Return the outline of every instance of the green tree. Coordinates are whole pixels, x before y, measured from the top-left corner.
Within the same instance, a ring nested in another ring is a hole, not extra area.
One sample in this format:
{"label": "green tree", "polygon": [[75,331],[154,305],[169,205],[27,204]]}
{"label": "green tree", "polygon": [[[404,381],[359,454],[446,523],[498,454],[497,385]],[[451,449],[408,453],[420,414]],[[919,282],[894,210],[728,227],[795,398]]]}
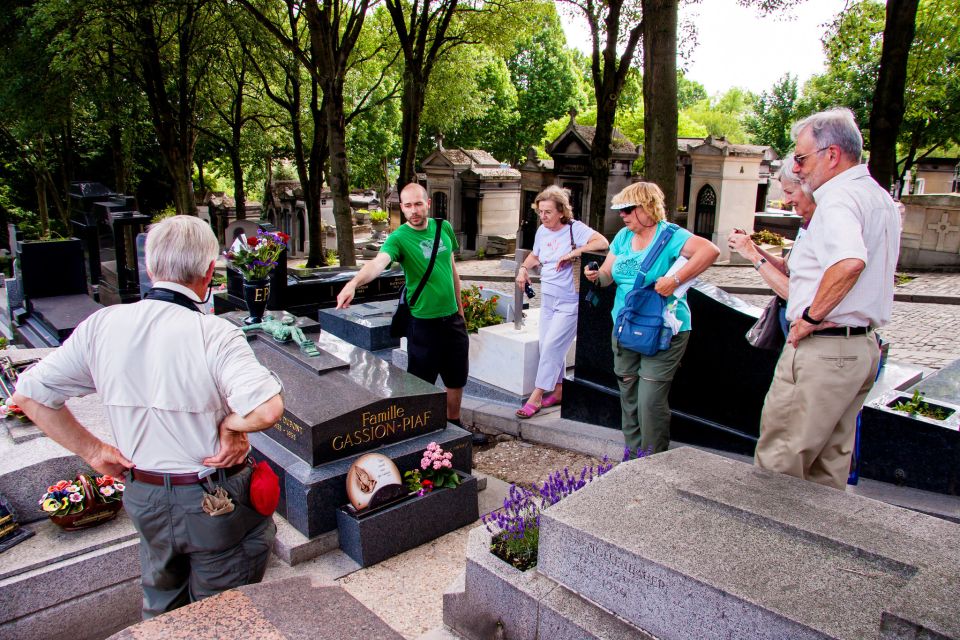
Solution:
{"label": "green tree", "polygon": [[769,92],[765,91],[755,98],[753,106],[753,114],[747,116],[744,125],[756,144],[770,145],[782,158],[792,146],[790,131],[792,124],[796,119],[796,111],[798,95],[797,77],[787,73],[776,81]]}

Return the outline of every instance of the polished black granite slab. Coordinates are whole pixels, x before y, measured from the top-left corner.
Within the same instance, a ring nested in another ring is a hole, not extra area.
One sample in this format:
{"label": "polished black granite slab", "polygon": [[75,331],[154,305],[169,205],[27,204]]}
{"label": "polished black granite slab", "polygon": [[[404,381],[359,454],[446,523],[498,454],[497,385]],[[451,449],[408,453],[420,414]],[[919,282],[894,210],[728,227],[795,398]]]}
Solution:
{"label": "polished black granite slab", "polygon": [[319,309],[318,317],[325,330],[357,346],[370,351],[377,351],[399,346],[401,339],[390,336],[390,325],[397,306],[397,299],[392,300],[376,301],[354,304],[345,309]]}
{"label": "polished black granite slab", "polygon": [[[751,455],[759,433],[759,422],[764,400],[779,353],[753,348],[743,336],[762,311],[706,282],[699,281],[687,294],[691,311],[693,328],[686,352],[673,382],[669,402],[672,411],[671,438],[686,442]],[[564,381],[564,400],[560,414],[565,418],[620,429],[619,387],[614,376],[611,342],[613,323],[611,313],[616,290],[612,286],[598,290],[598,304],[592,304],[584,298],[592,286],[584,279],[581,283],[577,346],[574,379]],[[582,259],[602,261],[602,254],[588,254]]]}
{"label": "polished black granite slab", "polygon": [[[409,374],[372,354],[326,332],[314,332],[320,324],[308,319],[299,319],[305,332],[317,345],[321,356],[311,357],[301,354],[294,343],[280,344],[258,331],[250,331],[251,346],[261,363],[276,374],[283,384],[285,408],[283,419],[265,433],[303,460],[313,466],[443,428],[446,424],[446,399],[444,391]],[[234,312],[225,316],[236,324],[245,315],[241,312]]]}

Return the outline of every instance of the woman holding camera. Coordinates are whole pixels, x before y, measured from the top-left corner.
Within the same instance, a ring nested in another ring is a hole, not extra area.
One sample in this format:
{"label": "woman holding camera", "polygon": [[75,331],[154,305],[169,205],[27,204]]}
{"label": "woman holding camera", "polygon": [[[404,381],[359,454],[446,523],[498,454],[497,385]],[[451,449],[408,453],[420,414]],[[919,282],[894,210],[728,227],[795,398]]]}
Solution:
{"label": "woman holding camera", "polygon": [[[685,350],[691,328],[690,310],[684,295],[675,296],[675,290],[707,269],[719,255],[719,250],[711,241],[692,235],[687,229],[677,228],[647,272],[642,286],[653,285],[656,292],[665,297],[670,305],[675,304],[674,313],[680,329],[673,337],[668,348],[651,356],[645,356],[621,347],[615,333],[612,339],[614,369],[620,391],[623,430],[626,445],[632,451],[642,449],[653,454],[664,451],[670,446],[670,411],[667,400],[672,380]],[[618,211],[625,226],[615,237],[605,260],[598,270],[585,268],[584,273],[589,280],[603,287],[615,282],[617,289],[612,313],[615,324],[628,293],[632,290],[645,258],[660,236],[670,226],[665,219],[664,195],[656,183],[640,182],[629,185],[612,198],[612,208]]]}
{"label": "woman holding camera", "polygon": [[580,221],[574,220],[569,198],[569,191],[558,186],[549,186],[538,195],[532,206],[539,216],[541,224],[536,233],[533,249],[518,269],[516,282],[522,292],[530,285],[529,271],[539,265],[541,269],[541,308],[539,326],[539,360],[534,391],[516,414],[520,419],[530,418],[543,408],[560,404],[562,396],[562,384],[566,355],[576,335],[578,308],[578,295],[575,289],[572,262],[585,252],[604,250],[610,245],[605,238]]}

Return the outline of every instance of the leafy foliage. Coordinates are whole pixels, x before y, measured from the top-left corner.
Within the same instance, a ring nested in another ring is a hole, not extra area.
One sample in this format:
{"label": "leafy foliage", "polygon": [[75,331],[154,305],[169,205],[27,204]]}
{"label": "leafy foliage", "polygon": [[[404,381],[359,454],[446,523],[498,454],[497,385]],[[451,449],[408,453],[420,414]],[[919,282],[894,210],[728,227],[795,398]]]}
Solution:
{"label": "leafy foliage", "polygon": [[788,73],[778,79],[769,92],[765,91],[755,98],[753,105],[753,114],[747,116],[744,123],[746,130],[752,135],[754,143],[771,146],[782,158],[793,145],[790,136],[790,129],[796,117],[796,105],[798,97],[797,77]]}
{"label": "leafy foliage", "polygon": [[461,290],[461,297],[464,313],[466,328],[469,333],[475,333],[481,328],[502,323],[504,318],[495,312],[499,296],[493,296],[489,298],[484,298],[481,292],[482,286],[473,285]]}

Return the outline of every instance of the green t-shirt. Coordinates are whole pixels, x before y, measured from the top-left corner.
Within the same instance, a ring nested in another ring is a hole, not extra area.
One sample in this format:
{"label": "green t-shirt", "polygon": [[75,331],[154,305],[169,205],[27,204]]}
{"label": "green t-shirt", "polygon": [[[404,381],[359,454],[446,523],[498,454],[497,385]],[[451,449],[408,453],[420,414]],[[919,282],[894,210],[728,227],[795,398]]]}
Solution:
{"label": "green t-shirt", "polygon": [[[428,319],[448,316],[459,311],[454,286],[451,256],[459,247],[451,225],[446,221],[442,221],[441,237],[434,266],[427,283],[421,292],[415,304],[411,305],[411,313],[415,318]],[[431,218],[427,223],[427,228],[421,231],[413,229],[409,224],[404,224],[390,234],[380,250],[389,255],[392,260],[399,263],[404,271],[408,302],[418,286],[428,266],[435,238],[437,221]]]}
{"label": "green t-shirt", "polygon": [[[617,288],[612,315],[615,324],[619,313],[624,305],[627,294],[632,290],[641,265],[650,248],[655,245],[659,236],[668,224],[661,220],[657,226],[656,233],[648,246],[639,251],[634,251],[631,244],[634,233],[626,228],[621,229],[610,244],[609,252],[617,257],[612,268],[612,275]],[[679,228],[673,235],[647,273],[643,285],[646,286],[654,283],[667,272],[680,255],[681,249],[692,235],[687,229]],[[685,296],[678,298],[670,296],[667,303],[677,302],[676,316],[681,322],[680,331],[691,331],[691,315]]]}

